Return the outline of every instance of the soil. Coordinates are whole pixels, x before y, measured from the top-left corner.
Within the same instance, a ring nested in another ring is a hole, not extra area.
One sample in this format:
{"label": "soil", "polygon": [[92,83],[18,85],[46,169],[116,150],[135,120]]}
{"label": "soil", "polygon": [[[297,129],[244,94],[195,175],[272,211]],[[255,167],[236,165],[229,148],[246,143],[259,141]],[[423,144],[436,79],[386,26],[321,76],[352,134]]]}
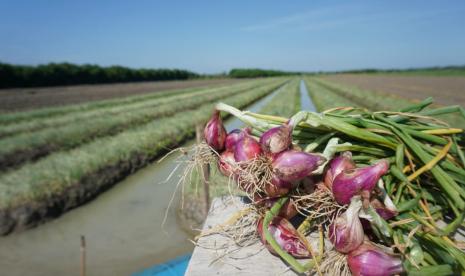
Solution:
{"label": "soil", "polygon": [[214,85],[229,84],[240,82],[244,80],[230,79],[215,79],[213,80],[198,80],[176,81],[147,82],[87,85],[63,86],[58,87],[28,88],[0,89],[0,112],[5,112],[29,110],[37,108],[74,104],[130,96],[156,92]]}
{"label": "soil", "polygon": [[58,147],[53,145],[48,144],[31,149],[25,150],[21,150],[15,151],[5,155],[0,155],[0,172],[6,171],[18,167],[27,161],[34,161],[58,149]]}
{"label": "soil", "polygon": [[324,78],[342,84],[354,86],[362,89],[393,94],[415,100],[421,100],[432,95],[436,104],[445,105],[458,105],[465,106],[465,77],[445,77],[423,76],[395,76],[347,74],[340,75],[333,75],[327,76]]}

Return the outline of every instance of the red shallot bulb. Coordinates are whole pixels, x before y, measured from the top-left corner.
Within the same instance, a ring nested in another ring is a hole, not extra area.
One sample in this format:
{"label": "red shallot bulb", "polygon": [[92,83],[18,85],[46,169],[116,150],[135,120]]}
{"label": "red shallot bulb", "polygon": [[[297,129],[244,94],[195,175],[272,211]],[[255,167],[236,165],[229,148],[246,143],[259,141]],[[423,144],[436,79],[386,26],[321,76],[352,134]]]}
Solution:
{"label": "red shallot bulb", "polygon": [[326,161],[326,160],[323,156],[294,150],[288,150],[278,154],[273,159],[272,165],[274,174],[280,179],[286,181],[293,181],[302,179],[310,174]]}
{"label": "red shallot bulb", "polygon": [[352,155],[351,152],[347,151],[345,152],[344,152],[340,155],[332,159],[329,164],[328,169],[325,174],[325,176],[324,181],[326,186],[331,189],[332,188],[332,184],[336,176],[343,171],[356,168],[355,164],[352,159]]}
{"label": "red shallot bulb", "polygon": [[236,143],[234,151],[234,156],[236,161],[239,162],[248,161],[252,159],[254,159],[261,155],[262,151],[260,145],[253,137],[246,133],[244,133],[243,137],[240,138]]}
{"label": "red shallot bulb", "polygon": [[333,194],[336,200],[340,204],[348,204],[353,196],[358,194],[363,191],[367,192],[371,192],[382,175],[384,175],[388,170],[389,166],[389,162],[386,160],[382,160],[377,163],[371,166],[360,168],[346,170],[338,174],[334,179],[332,187]]}
{"label": "red shallot bulb", "polygon": [[226,137],[225,144],[225,149],[234,151],[237,141],[241,139],[244,135],[245,134],[250,134],[251,130],[250,128],[246,128],[242,129],[235,129],[229,132]]}
{"label": "red shallot bulb", "polygon": [[262,148],[265,153],[269,153],[276,154],[288,149],[291,145],[292,141],[292,127],[287,123],[280,126],[272,128],[263,133],[260,138],[260,144]]}
{"label": "red shallot bulb", "polygon": [[214,112],[211,118],[206,125],[204,129],[204,137],[207,144],[215,150],[219,151],[223,150],[227,133],[225,129],[220,116],[220,112],[218,110],[214,110]]}
{"label": "red shallot bulb", "polygon": [[402,273],[403,271],[402,263],[401,259],[383,250],[383,249],[368,241],[363,241],[365,242],[356,249],[348,254],[348,259],[347,259],[349,267],[353,275],[358,276],[389,276]]}
{"label": "red shallot bulb", "polygon": [[328,235],[330,240],[334,246],[336,250],[342,253],[347,253],[355,249],[363,243],[364,237],[364,233],[363,228],[358,215],[362,205],[360,198],[356,198],[354,197],[348,209],[333,222],[329,227]]}

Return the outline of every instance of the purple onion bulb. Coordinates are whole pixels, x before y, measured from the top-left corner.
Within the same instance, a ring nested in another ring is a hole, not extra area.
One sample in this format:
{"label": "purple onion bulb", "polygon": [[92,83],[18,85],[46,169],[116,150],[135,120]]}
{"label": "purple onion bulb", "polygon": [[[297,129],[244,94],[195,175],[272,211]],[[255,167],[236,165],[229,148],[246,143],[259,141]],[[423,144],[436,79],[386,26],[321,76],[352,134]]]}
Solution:
{"label": "purple onion bulb", "polygon": [[243,137],[237,141],[234,151],[234,155],[236,162],[242,162],[251,160],[256,158],[261,155],[262,151],[259,143],[252,137],[248,134],[244,133]]}
{"label": "purple onion bulb", "polygon": [[278,154],[273,160],[272,165],[274,173],[279,179],[286,181],[294,181],[299,180],[309,175],[319,167],[322,164],[327,160],[322,156],[294,150],[288,150]]}
{"label": "purple onion bulb", "polygon": [[269,153],[276,154],[288,149],[292,142],[292,127],[286,123],[280,126],[272,128],[263,133],[260,138],[260,144],[262,148],[265,153]]}
{"label": "purple onion bulb", "polygon": [[225,142],[225,149],[228,150],[234,150],[235,146],[235,145],[240,138],[241,130],[239,129],[235,129],[233,130],[227,134]]}
{"label": "purple onion bulb", "polygon": [[381,248],[368,241],[363,241],[365,242],[355,250],[350,252],[347,259],[349,267],[353,275],[368,276],[388,276],[402,273],[403,271],[402,263],[401,259],[391,254],[386,252]]}
{"label": "purple onion bulb", "polygon": [[221,119],[219,110],[214,110],[213,114],[211,118],[206,125],[204,129],[204,136],[206,143],[216,151],[220,151],[224,149],[225,142],[227,134]]}
{"label": "purple onion bulb", "polygon": [[384,175],[388,170],[389,166],[389,162],[386,160],[382,160],[377,163],[371,166],[370,166],[348,170],[346,170],[338,174],[334,179],[332,187],[333,194],[336,200],[340,204],[348,204],[353,196],[358,194],[363,191],[367,191],[371,192],[382,175]]}
{"label": "purple onion bulb", "polygon": [[237,141],[241,139],[245,134],[250,134],[251,130],[250,128],[246,128],[242,129],[235,129],[229,132],[226,137],[225,144],[225,149],[228,150],[234,151]]}
{"label": "purple onion bulb", "polygon": [[355,164],[352,159],[352,155],[351,152],[347,151],[345,152],[344,152],[340,155],[334,158],[330,161],[327,172],[326,170],[324,181],[326,186],[331,189],[332,188],[332,184],[336,176],[343,171],[356,168]]}
{"label": "purple onion bulb", "polygon": [[364,233],[363,228],[358,215],[363,203],[360,201],[362,200],[354,198],[351,202],[349,208],[332,223],[329,227],[329,239],[333,244],[336,250],[342,253],[347,253],[355,249],[363,243],[364,237]]}

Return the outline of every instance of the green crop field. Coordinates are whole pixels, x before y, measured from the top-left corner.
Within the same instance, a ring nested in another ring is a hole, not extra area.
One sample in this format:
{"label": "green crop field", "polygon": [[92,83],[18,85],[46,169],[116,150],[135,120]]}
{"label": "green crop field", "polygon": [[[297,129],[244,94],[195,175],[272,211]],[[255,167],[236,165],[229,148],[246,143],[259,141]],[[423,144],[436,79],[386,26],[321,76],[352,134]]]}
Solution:
{"label": "green crop field", "polygon": [[[239,85],[223,88],[206,90],[202,92],[188,93],[184,95],[161,98],[128,104],[117,108],[88,111],[52,119],[41,119],[43,127],[33,132],[27,131],[0,140],[0,163],[5,167],[17,165],[29,160],[33,160],[50,152],[75,147],[99,137],[115,134],[124,130],[183,111],[195,108],[204,103],[217,101],[225,97],[247,92],[262,83],[254,83],[245,85]],[[260,89],[267,89],[269,86],[263,85]],[[54,121],[58,121],[57,125],[53,125]],[[63,124],[66,120],[70,122]]]}

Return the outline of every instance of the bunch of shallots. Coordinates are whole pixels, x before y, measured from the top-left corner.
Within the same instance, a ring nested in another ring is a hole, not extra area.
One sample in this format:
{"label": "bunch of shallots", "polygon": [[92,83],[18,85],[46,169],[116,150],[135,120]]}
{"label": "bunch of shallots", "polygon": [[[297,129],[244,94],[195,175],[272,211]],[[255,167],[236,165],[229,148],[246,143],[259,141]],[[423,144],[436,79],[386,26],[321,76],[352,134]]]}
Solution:
{"label": "bunch of shallots", "polygon": [[[392,111],[374,111],[350,107],[340,107],[320,112],[300,111],[290,118],[247,112],[220,102],[216,106],[217,110],[205,129],[205,141],[218,154],[216,160],[221,172],[232,180],[252,200],[253,208],[261,218],[256,220],[257,232],[266,248],[273,254],[277,255],[298,273],[310,271],[335,275],[389,275],[402,274],[425,275],[465,275],[465,246],[458,238],[465,224],[465,138],[463,129],[451,127],[436,116],[457,112],[465,117],[465,110],[458,106],[433,108],[431,97],[423,101]],[[231,114],[246,124],[247,128],[226,133],[217,111],[223,111]],[[312,248],[307,239],[312,234],[319,234],[318,248]],[[324,236],[332,244],[331,249],[324,247]],[[310,259],[304,264],[297,258]]]}
{"label": "bunch of shallots", "polygon": [[[393,275],[403,272],[401,259],[370,241],[364,231],[371,232],[377,217],[369,217],[375,213],[386,219],[396,215],[396,211],[385,206],[379,196],[378,186],[380,179],[389,169],[389,161],[381,160],[359,168],[352,159],[352,154],[346,151],[328,161],[322,154],[302,151],[299,147],[293,145],[292,136],[294,128],[298,121],[290,120],[283,124],[269,129],[256,138],[253,136],[250,128],[235,129],[227,133],[223,125],[219,112],[215,111],[204,132],[206,143],[219,154],[218,167],[222,174],[234,180],[237,184],[252,200],[255,205],[270,211],[277,210],[272,217],[262,217],[257,223],[257,231],[263,243],[272,254],[278,255],[292,262],[291,258],[312,258],[314,254],[308,244],[303,233],[298,232],[291,222],[293,218],[299,214],[297,207],[288,200],[298,190],[300,195],[314,193],[321,189],[328,191],[341,212],[333,213],[327,225],[327,235],[336,250],[342,254],[347,254],[347,263],[353,275]],[[360,217],[361,213],[368,214],[365,223],[365,231]],[[253,165],[257,163],[264,164],[262,167]],[[325,166],[324,170],[319,170],[321,166]],[[246,168],[255,168],[252,172]],[[255,177],[246,177],[250,173]]]}

